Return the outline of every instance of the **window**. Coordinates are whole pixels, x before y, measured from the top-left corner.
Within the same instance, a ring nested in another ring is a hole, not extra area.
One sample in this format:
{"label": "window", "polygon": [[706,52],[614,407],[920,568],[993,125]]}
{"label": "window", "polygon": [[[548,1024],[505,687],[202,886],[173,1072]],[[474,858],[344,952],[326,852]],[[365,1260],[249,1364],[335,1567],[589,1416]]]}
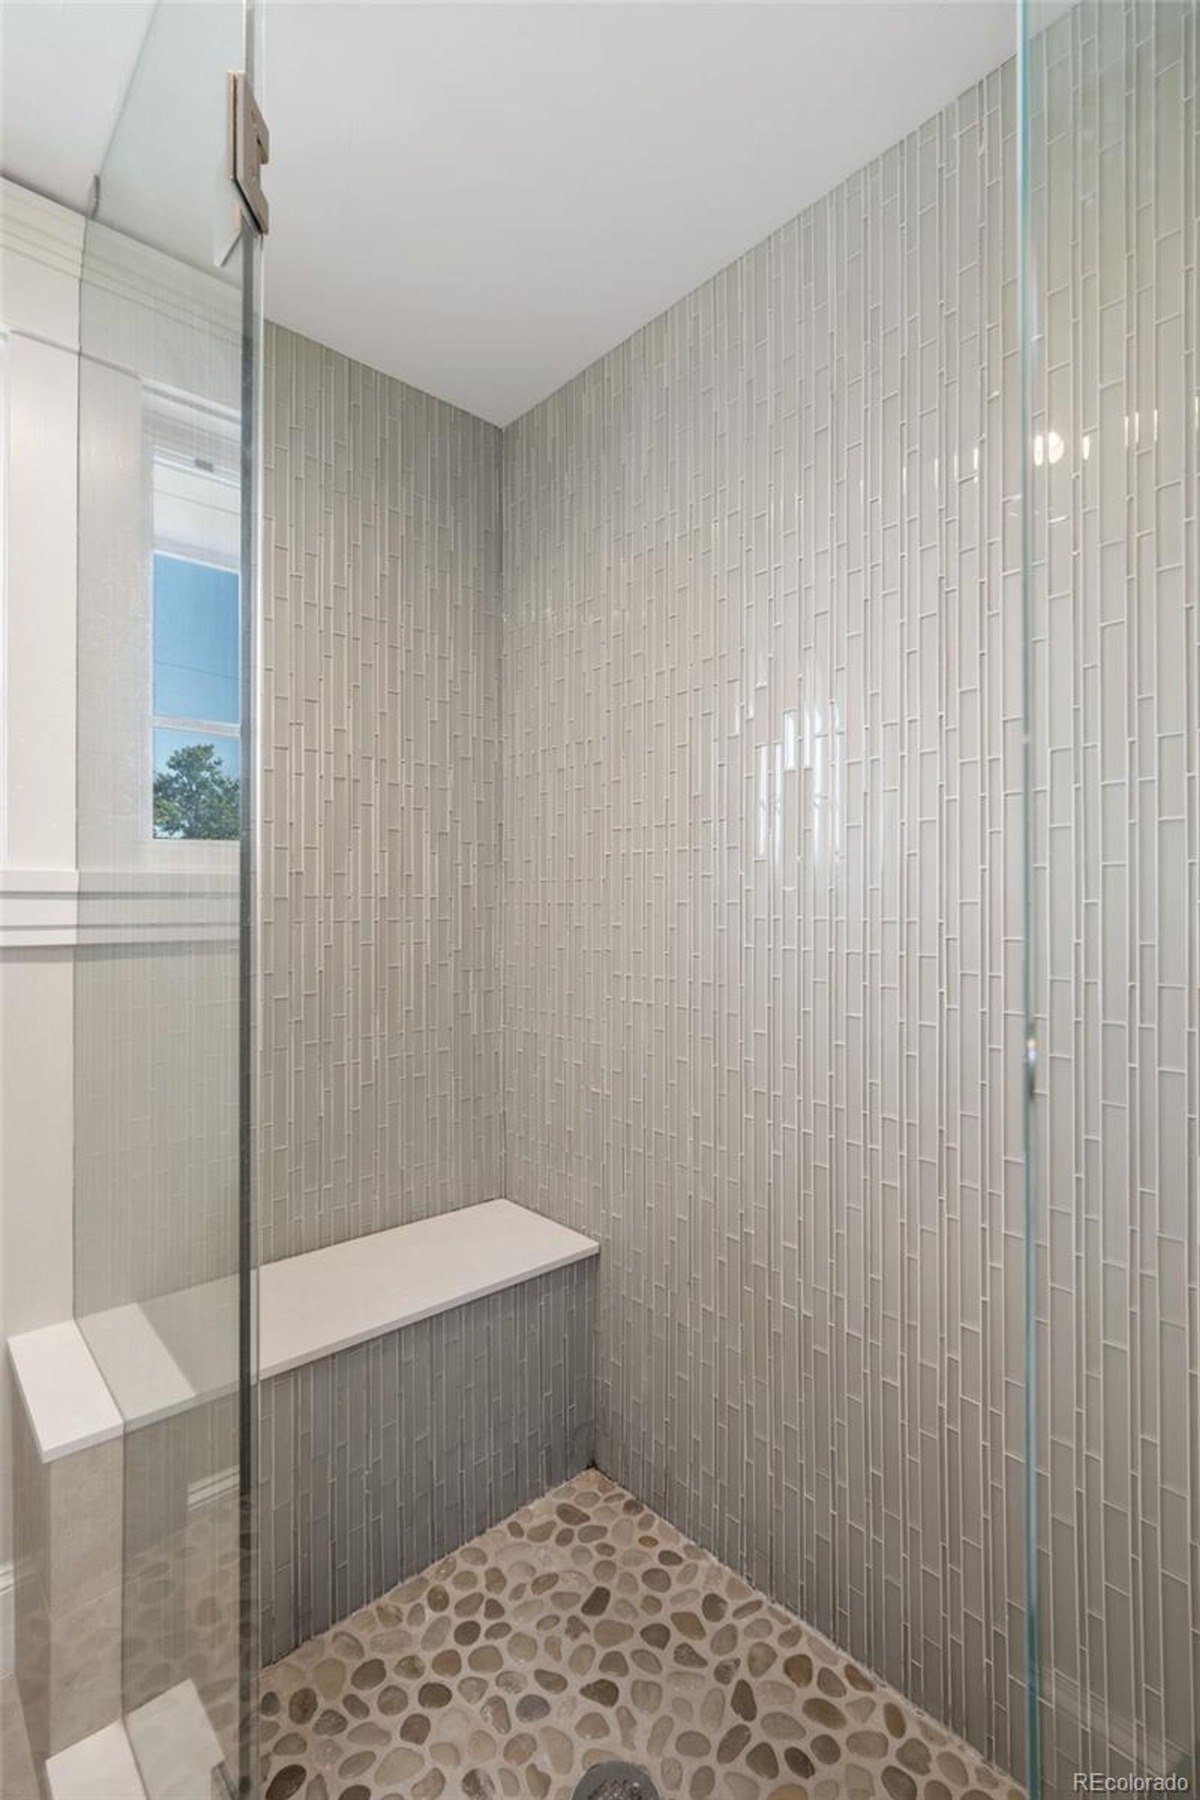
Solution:
{"label": "window", "polygon": [[240,829],[240,641],[239,572],[156,549],[153,559],[153,707],[154,835],[169,838],[236,838]]}
{"label": "window", "polygon": [[240,658],[239,491],[234,445],[211,421],[182,417],[178,407],[164,407],[151,423],[157,426],[151,449],[153,532],[151,608],[152,640],[151,760],[153,837],[166,840],[237,839],[240,831]]}

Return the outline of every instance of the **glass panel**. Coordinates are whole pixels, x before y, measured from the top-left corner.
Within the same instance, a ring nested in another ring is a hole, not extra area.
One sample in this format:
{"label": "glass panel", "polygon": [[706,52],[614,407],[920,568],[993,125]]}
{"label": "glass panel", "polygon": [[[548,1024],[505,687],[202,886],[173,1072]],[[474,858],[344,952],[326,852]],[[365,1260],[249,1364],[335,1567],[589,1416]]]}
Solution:
{"label": "glass panel", "polygon": [[237,570],[225,570],[197,558],[155,553],[152,558],[154,675],[153,698],[155,715],[237,724],[239,716],[239,587]]}
{"label": "glass panel", "polygon": [[76,968],[75,1312],[125,1419],[121,1709],[150,1800],[249,1791],[252,1765],[250,1690],[255,1661],[251,1515],[251,1316],[247,1176],[249,819],[253,694],[253,401],[257,377],[257,238],[243,223],[227,168],[229,71],[246,66],[248,19],[241,2],[157,7],[99,179],[99,205],[85,232],[81,302],[78,614],[78,848],[81,936]]}
{"label": "glass panel", "polygon": [[1200,1777],[1200,1421],[1197,1390],[1200,1347],[1200,671],[1197,595],[1200,591],[1200,282],[1200,8],[1173,0],[1085,0],[1048,21],[1026,8],[1022,51],[1025,110],[1026,662],[1030,699],[1026,813],[1030,847],[1027,946],[1037,1058],[1036,1093],[1026,1098],[1037,1382],[1030,1497],[1041,1615],[1030,1659],[1040,1698],[1040,1793],[1066,1796],[1089,1774],[1144,1792],[1156,1778],[1183,1792]]}

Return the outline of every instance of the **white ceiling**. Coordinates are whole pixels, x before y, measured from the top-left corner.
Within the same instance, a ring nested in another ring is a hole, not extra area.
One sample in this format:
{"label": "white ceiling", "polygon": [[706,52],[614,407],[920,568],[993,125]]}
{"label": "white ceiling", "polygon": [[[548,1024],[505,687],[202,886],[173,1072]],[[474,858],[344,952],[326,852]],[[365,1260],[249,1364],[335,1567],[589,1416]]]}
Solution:
{"label": "white ceiling", "polygon": [[[259,84],[271,131],[266,302],[269,316],[500,424],[507,423],[1003,61],[1016,47],[1016,0],[543,0],[539,3],[382,0],[267,0],[266,77]],[[3,167],[17,178],[79,207],[106,155],[152,7],[141,0],[3,0]],[[183,181],[187,159],[167,155],[181,115],[178,91],[153,127],[153,105],[126,114],[119,138],[163,144],[161,158],[134,158],[160,187],[172,165]],[[137,81],[148,87],[153,60],[144,55]],[[174,59],[198,67],[194,51]]]}
{"label": "white ceiling", "polygon": [[521,413],[1014,53],[1015,0],[796,0],[789,4],[622,3],[370,4],[318,0],[269,8],[265,105],[272,135],[266,299],[270,316],[502,425]]}
{"label": "white ceiling", "polygon": [[153,10],[155,0],[3,0],[0,9],[0,159],[5,175],[80,210],[88,204],[92,181],[102,166]]}

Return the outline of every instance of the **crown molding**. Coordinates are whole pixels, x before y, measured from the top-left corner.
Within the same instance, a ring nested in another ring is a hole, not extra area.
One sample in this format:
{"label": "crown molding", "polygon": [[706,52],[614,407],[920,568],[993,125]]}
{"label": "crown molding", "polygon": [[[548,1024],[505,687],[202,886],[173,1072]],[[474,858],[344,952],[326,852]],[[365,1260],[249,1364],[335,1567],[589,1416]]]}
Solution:
{"label": "crown molding", "polygon": [[114,295],[181,326],[218,335],[229,344],[241,342],[241,287],[169,255],[98,221],[92,221],[88,226],[82,267],[87,288]]}
{"label": "crown molding", "polygon": [[86,222],[82,215],[6,178],[0,178],[0,241],[6,250],[25,256],[73,279],[78,279],[82,263],[83,241]]}
{"label": "crown molding", "polygon": [[4,177],[0,183],[0,324],[11,331],[41,339],[74,352],[78,349],[80,284],[86,226],[83,216]]}
{"label": "crown molding", "polygon": [[0,181],[0,327],[77,353],[82,346],[90,356],[111,362],[144,379],[207,394],[221,406],[238,404],[242,326],[240,286],[171,256],[3,177]]}
{"label": "crown molding", "polygon": [[82,271],[80,341],[84,355],[158,387],[204,397],[216,407],[237,408],[240,401],[242,325],[240,288],[211,273],[180,261],[95,220],[88,225]]}

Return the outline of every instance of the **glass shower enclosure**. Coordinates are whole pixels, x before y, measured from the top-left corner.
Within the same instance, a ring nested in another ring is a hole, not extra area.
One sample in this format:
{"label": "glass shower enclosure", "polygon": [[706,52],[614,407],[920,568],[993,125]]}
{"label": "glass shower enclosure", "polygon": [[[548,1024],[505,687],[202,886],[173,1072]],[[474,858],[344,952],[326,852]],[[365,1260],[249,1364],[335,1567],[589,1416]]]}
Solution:
{"label": "glass shower enclosure", "polygon": [[1194,1792],[1200,1737],[1200,1223],[1200,57],[1200,8],[1186,0],[1084,0],[1070,8],[1023,5],[1021,55],[1022,355],[1025,402],[1026,951],[1031,1079],[1025,1084],[1030,1432],[1025,1473],[1029,1530],[1031,1795],[1076,1793],[1081,1777]]}
{"label": "glass shower enclosure", "polygon": [[123,1418],[119,1708],[148,1800],[252,1792],[256,1653],[253,1518],[254,1307],[248,1150],[255,732],[255,440],[259,368],[259,231],[231,178],[232,72],[255,76],[258,18],[241,0],[155,9],[99,177],[84,239],[80,311],[78,515],[77,837],[80,927],[75,966],[75,1316]]}

